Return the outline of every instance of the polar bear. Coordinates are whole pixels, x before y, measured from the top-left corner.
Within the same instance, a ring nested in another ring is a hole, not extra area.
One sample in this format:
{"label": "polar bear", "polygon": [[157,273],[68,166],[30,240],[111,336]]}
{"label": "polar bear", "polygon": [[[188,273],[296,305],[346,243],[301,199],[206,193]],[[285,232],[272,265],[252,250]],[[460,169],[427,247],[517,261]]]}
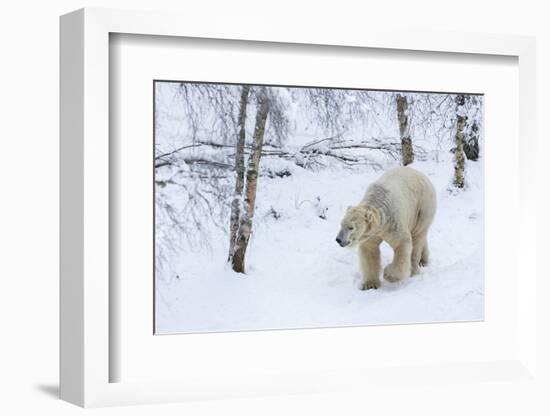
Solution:
{"label": "polar bear", "polygon": [[426,175],[409,167],[398,167],[387,172],[369,186],[363,199],[357,206],[349,207],[341,223],[341,228],[336,238],[337,243],[342,247],[351,247],[358,246],[362,276],[361,290],[376,289],[381,285],[379,277],[381,267],[380,260],[380,243],[385,240],[394,250],[393,262],[384,268],[384,277],[387,281],[395,282],[419,272],[419,266],[427,265],[429,257],[427,234],[435,215],[437,202],[435,189]]}

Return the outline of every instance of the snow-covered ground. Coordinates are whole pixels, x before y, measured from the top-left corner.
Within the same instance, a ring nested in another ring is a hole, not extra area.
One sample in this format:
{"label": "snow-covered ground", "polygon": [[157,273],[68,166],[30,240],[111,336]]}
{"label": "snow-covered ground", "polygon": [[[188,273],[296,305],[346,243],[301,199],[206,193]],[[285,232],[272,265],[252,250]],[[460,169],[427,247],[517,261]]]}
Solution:
{"label": "snow-covered ground", "polygon": [[[291,176],[271,178],[264,176],[260,178],[253,234],[247,254],[247,275],[234,273],[226,262],[229,237],[220,229],[213,229],[208,242],[190,248],[188,244],[173,258],[170,272],[156,278],[156,333],[229,331],[286,328],[299,328],[473,320],[483,319],[483,210],[482,161],[466,163],[468,189],[453,193],[448,191],[453,165],[448,159],[439,163],[432,160],[414,163],[413,167],[427,174],[433,182],[438,192],[438,212],[428,237],[431,251],[431,264],[418,275],[395,284],[384,281],[380,289],[364,291],[358,289],[360,277],[356,250],[340,248],[335,241],[341,218],[347,206],[358,203],[368,185],[383,172],[368,168],[363,170],[327,169],[316,172],[295,167]],[[383,267],[391,261],[392,250],[384,243],[382,247]]]}

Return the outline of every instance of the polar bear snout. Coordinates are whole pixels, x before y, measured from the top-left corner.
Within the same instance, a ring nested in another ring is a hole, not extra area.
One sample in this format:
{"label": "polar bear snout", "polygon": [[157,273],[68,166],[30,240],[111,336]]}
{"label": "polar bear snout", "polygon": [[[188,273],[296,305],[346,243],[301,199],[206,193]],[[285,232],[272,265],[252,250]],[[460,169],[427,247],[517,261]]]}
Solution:
{"label": "polar bear snout", "polygon": [[349,241],[346,241],[341,239],[337,237],[336,240],[337,243],[342,247],[347,247],[345,246],[349,245]]}
{"label": "polar bear snout", "polygon": [[345,247],[349,245],[350,243],[349,239],[348,238],[343,231],[340,231],[337,236],[336,238],[336,242],[342,247]]}

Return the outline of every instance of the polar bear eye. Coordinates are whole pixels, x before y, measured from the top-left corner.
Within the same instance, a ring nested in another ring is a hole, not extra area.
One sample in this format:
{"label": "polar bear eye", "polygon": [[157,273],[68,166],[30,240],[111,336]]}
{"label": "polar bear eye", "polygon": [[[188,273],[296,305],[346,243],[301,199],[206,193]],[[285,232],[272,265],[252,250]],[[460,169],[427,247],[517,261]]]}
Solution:
{"label": "polar bear eye", "polygon": [[353,231],[354,227],[353,226],[349,226],[346,228],[350,231]]}

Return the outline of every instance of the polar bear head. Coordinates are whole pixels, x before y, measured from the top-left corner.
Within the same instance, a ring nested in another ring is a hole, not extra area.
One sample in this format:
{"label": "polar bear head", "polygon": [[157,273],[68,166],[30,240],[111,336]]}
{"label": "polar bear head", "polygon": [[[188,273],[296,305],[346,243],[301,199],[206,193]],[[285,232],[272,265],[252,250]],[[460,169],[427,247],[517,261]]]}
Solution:
{"label": "polar bear head", "polygon": [[342,247],[348,246],[353,247],[358,243],[365,240],[374,235],[375,231],[379,228],[379,224],[378,217],[374,211],[363,205],[359,205],[354,207],[348,207],[344,217],[341,222],[341,228],[336,238],[336,242]]}

